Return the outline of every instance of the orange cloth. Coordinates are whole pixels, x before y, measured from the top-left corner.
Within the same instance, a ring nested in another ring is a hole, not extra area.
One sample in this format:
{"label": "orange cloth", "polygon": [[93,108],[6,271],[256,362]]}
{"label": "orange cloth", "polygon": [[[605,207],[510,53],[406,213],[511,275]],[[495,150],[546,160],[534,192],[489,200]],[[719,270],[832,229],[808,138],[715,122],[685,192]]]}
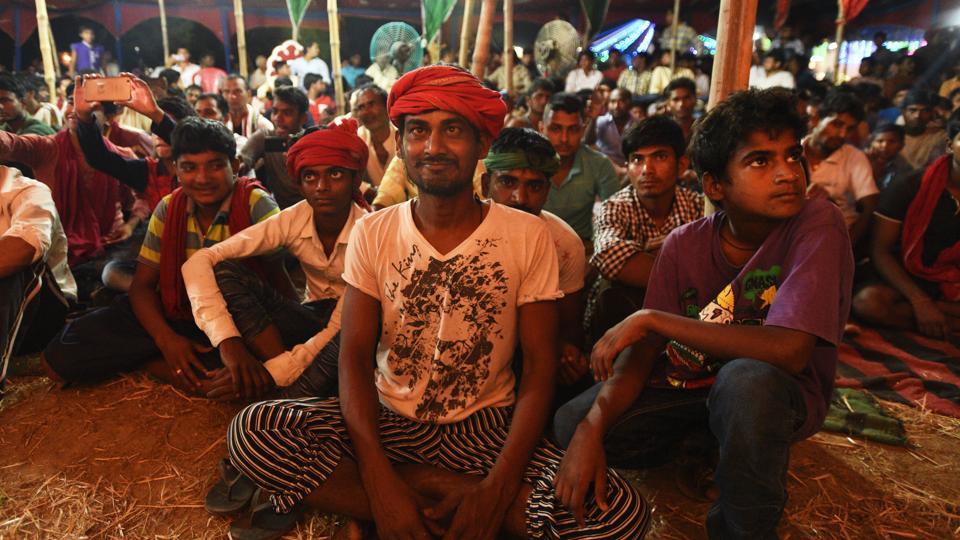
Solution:
{"label": "orange cloth", "polygon": [[300,171],[303,167],[313,165],[336,166],[360,172],[366,169],[369,153],[366,143],[357,135],[358,125],[354,119],[341,119],[302,137],[287,150],[287,172],[295,181],[299,181]]}

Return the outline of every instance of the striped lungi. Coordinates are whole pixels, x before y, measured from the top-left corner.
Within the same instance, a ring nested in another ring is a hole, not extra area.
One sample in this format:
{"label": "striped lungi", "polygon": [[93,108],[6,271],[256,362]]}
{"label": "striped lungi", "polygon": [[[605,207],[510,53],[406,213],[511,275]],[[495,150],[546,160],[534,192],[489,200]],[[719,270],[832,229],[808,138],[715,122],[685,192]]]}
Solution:
{"label": "striped lungi", "polygon": [[[356,460],[337,399],[312,399],[267,401],[248,406],[235,417],[228,429],[227,442],[232,463],[269,494],[278,512],[287,512],[326,481],[344,456]],[[644,536],[650,522],[650,510],[640,494],[613,470],[608,470],[608,510],[602,511],[590,496],[585,511],[586,527],[580,528],[573,516],[556,497],[553,482],[563,454],[554,444],[544,438],[537,447],[524,473],[524,481],[532,487],[526,510],[528,536],[534,538],[634,539]],[[391,462],[424,464],[468,475],[487,475],[505,444],[513,408],[484,408],[460,422],[448,424],[423,423],[403,417],[381,406],[379,417],[381,444]]]}

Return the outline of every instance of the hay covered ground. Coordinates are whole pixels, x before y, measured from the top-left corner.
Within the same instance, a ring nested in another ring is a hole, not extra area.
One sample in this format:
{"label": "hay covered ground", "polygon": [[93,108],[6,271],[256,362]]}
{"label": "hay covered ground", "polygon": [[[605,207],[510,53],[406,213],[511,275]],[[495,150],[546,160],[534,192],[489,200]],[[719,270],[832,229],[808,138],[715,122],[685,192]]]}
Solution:
{"label": "hay covered ground", "polygon": [[[207,515],[201,506],[204,493],[215,480],[215,464],[225,452],[224,427],[240,406],[190,398],[139,375],[126,376],[96,387],[60,389],[46,378],[30,374],[13,376],[0,409],[0,539],[57,538],[195,539],[226,538],[228,521]],[[823,432],[793,447],[790,471],[790,500],[780,531],[783,538],[952,538],[960,536],[960,421],[915,408],[883,403],[906,422],[913,449],[897,448]],[[675,487],[673,465],[628,475],[655,506],[651,538],[704,538],[702,524],[708,505],[685,498]],[[333,533],[336,517],[315,515],[287,538],[326,538]],[[19,365],[20,373],[37,371]]]}

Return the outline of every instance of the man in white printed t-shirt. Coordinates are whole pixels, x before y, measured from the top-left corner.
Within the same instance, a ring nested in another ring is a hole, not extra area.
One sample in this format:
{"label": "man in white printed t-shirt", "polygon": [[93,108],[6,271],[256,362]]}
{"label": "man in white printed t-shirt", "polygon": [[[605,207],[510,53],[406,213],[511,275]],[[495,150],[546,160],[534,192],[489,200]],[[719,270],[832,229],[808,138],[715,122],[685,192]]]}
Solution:
{"label": "man in white printed t-shirt", "polygon": [[859,241],[867,233],[879,195],[869,160],[864,152],[845,142],[848,136],[865,117],[862,103],[849,92],[835,91],[829,94],[819,108],[820,121],[803,141],[804,156],[810,168],[810,182],[825,190],[830,198],[840,209],[844,216],[850,234],[851,244],[856,248]]}
{"label": "man in white printed t-shirt", "polygon": [[[641,496],[611,469],[604,488],[576,517],[562,505],[552,483],[563,453],[543,438],[557,362],[557,299],[561,297],[554,244],[541,218],[474,197],[471,176],[500,129],[507,109],[497,93],[484,88],[470,72],[451,66],[430,66],[407,73],[392,88],[388,103],[391,120],[398,127],[397,150],[420,194],[417,198],[366,216],[357,222],[349,242],[344,279],[347,283],[342,320],[339,399],[265,402],[245,408],[232,422],[227,439],[232,463],[272,497],[271,519],[252,519],[254,523],[292,527],[299,510],[305,505],[350,516],[353,535],[361,536],[363,526],[375,526],[379,538],[495,538],[502,530],[516,537],[559,538],[575,533],[590,538],[640,538],[647,530],[650,513]],[[517,392],[511,363],[518,341],[524,354],[522,381]]]}
{"label": "man in white printed t-shirt", "polygon": [[583,318],[584,306],[582,295],[587,265],[583,243],[571,226],[552,213],[542,210],[550,191],[550,178],[560,167],[560,158],[547,138],[535,130],[520,128],[505,128],[493,143],[484,163],[487,172],[483,176],[484,194],[496,202],[540,217],[546,225],[554,242],[558,254],[560,289],[565,296],[559,301],[560,334],[559,341],[561,350],[558,374],[559,381],[564,389],[576,383],[589,372],[589,361],[584,352]]}

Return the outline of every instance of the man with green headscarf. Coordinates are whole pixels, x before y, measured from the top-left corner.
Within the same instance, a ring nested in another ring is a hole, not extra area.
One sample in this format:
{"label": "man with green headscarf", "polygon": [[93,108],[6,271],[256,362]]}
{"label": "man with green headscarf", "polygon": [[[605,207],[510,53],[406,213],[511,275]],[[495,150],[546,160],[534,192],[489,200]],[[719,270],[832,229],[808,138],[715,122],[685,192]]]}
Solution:
{"label": "man with green headscarf", "polygon": [[586,259],[583,243],[572,227],[552,213],[542,210],[550,191],[550,178],[560,168],[560,158],[547,138],[534,130],[523,128],[504,128],[493,143],[487,157],[483,162],[487,171],[482,178],[484,194],[498,203],[539,216],[543,219],[554,241],[558,255],[560,288],[565,295],[560,301],[561,364],[557,377],[564,386],[571,386],[588,373],[588,358],[583,352],[585,346],[582,327],[583,311],[582,291],[586,272]]}

